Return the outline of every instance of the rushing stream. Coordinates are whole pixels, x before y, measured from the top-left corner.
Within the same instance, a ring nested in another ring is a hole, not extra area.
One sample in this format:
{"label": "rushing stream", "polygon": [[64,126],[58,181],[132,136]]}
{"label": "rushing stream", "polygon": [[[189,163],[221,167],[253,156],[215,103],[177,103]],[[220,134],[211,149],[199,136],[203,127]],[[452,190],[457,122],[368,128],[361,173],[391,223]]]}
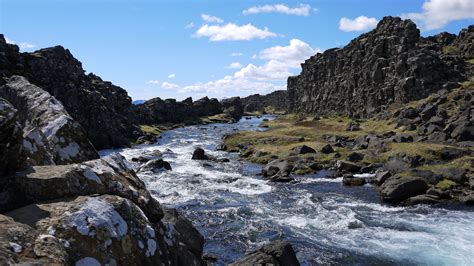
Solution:
{"label": "rushing stream", "polygon": [[[260,176],[261,166],[239,160],[238,155],[214,150],[224,134],[239,130],[257,130],[263,118],[253,118],[234,124],[215,124],[180,128],[165,132],[156,144],[136,147],[119,151],[129,160],[148,151],[160,150],[165,160],[171,163],[173,170],[151,175],[143,174],[139,175],[156,198],[164,205],[177,208],[189,218],[206,239],[205,253],[216,256],[219,264],[229,263],[243,256],[246,251],[257,247],[269,240],[283,238],[291,243],[297,252],[298,258],[303,265],[324,264],[381,265],[474,265],[474,210],[447,207],[437,208],[422,206],[407,208],[380,204],[376,190],[369,185],[351,188],[342,186],[340,178],[333,179],[325,178],[323,172],[313,175],[297,177],[298,182],[294,184],[276,184],[267,182]],[[214,156],[230,158],[230,163],[207,162],[190,160],[195,147],[201,147]]]}

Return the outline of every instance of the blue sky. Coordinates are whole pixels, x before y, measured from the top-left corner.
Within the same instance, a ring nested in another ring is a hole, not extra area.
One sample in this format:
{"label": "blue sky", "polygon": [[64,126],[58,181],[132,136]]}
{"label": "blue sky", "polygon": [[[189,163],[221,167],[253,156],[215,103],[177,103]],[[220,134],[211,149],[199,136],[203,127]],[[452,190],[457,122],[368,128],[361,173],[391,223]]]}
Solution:
{"label": "blue sky", "polygon": [[7,37],[9,42],[19,44],[25,52],[56,45],[61,45],[70,50],[74,56],[82,62],[85,70],[96,74],[126,89],[133,99],[147,99],[155,97],[183,99],[190,96],[196,99],[205,95],[220,98],[239,95],[244,96],[255,93],[263,93],[286,88],[286,76],[300,73],[299,64],[316,52],[344,45],[362,33],[374,28],[378,20],[387,15],[413,18],[422,29],[422,35],[431,35],[443,31],[455,33],[474,22],[474,0],[344,0],[284,1],[238,1],[234,0],[190,1],[176,0],[172,1],[70,0],[0,0],[0,32]]}

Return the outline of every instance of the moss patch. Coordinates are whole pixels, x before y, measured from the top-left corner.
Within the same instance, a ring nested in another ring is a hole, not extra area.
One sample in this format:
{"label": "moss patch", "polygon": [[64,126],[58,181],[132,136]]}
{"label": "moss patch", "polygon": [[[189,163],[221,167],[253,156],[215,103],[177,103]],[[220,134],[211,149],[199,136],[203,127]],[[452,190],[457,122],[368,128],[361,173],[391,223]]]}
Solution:
{"label": "moss patch", "polygon": [[436,188],[444,190],[448,190],[456,186],[456,183],[453,181],[446,179],[444,179],[436,184]]}
{"label": "moss patch", "polygon": [[443,53],[447,55],[458,55],[460,52],[459,48],[458,48],[454,46],[449,45],[444,47],[443,48]]}
{"label": "moss patch", "polygon": [[153,135],[158,136],[160,135],[162,131],[158,126],[152,125],[140,125],[140,130],[145,133],[151,134]]}

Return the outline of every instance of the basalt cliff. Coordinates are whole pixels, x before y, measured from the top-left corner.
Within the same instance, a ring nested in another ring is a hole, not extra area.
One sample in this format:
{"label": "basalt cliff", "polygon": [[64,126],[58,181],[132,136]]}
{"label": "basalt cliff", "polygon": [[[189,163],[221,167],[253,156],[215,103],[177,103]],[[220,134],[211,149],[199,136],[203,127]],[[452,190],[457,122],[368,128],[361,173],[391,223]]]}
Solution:
{"label": "basalt cliff", "polygon": [[458,36],[447,33],[443,33],[427,38],[420,37],[420,31],[412,21],[393,17],[386,17],[380,21],[375,29],[358,37],[342,48],[330,49],[312,56],[302,64],[302,71],[300,75],[288,78],[287,86],[289,98],[289,111],[297,113],[328,116],[339,115],[357,118],[367,118],[379,112],[385,111],[392,104],[403,104],[408,102],[425,98],[431,94],[443,89],[449,90],[456,87],[458,82],[466,81],[472,68],[472,62],[466,62],[466,58],[473,58],[473,42],[474,26],[460,32]]}

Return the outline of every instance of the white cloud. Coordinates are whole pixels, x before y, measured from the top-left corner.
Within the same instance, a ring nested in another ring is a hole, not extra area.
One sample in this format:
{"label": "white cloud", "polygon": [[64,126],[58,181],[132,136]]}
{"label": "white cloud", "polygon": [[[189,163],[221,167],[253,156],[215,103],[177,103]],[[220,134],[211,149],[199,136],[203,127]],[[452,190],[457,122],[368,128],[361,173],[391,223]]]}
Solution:
{"label": "white cloud", "polygon": [[423,5],[421,13],[411,13],[403,14],[402,17],[412,19],[421,25],[422,28],[428,30],[432,30],[441,28],[453,21],[465,19],[474,19],[474,4],[473,0],[426,0]]}
{"label": "white cloud", "polygon": [[210,23],[222,23],[224,22],[221,18],[214,16],[206,14],[201,14],[201,17],[203,21]]}
{"label": "white cloud", "polygon": [[204,83],[197,83],[187,86],[181,88],[178,92],[185,93],[198,93],[218,95],[247,95],[257,93],[268,93],[277,90],[285,89],[286,85],[282,84],[278,84],[274,82],[263,82],[253,81],[248,79],[242,78],[238,78],[230,76],[225,76],[224,78]]}
{"label": "white cloud", "polygon": [[205,24],[198,29],[195,35],[197,38],[204,37],[208,37],[210,41],[233,41],[242,40],[263,39],[271,37],[275,37],[279,35],[268,30],[268,28],[260,29],[250,24],[240,26],[232,23],[229,23],[225,25],[209,25]]}
{"label": "white cloud", "polygon": [[296,39],[291,39],[289,46],[276,46],[265,49],[261,51],[259,57],[265,60],[276,60],[282,62],[290,67],[299,67],[301,63],[302,63],[311,56],[322,51],[319,49],[314,49],[306,43],[300,40]]}
{"label": "white cloud", "polygon": [[191,22],[185,26],[185,29],[190,29],[195,27],[195,26],[194,22]]}
{"label": "white cloud", "polygon": [[230,56],[237,57],[237,56],[241,56],[244,54],[242,53],[231,53]]}
{"label": "white cloud", "polygon": [[163,82],[161,86],[162,88],[167,89],[173,90],[174,89],[178,89],[181,87],[178,85],[173,83],[167,82]]}
{"label": "white cloud", "polygon": [[155,85],[159,85],[160,83],[160,81],[156,80],[150,80],[145,82],[146,84]]}
{"label": "white cloud", "polygon": [[169,74],[168,77],[169,78],[171,79],[176,77],[177,76],[173,73],[171,74]]}
{"label": "white cloud", "polygon": [[234,74],[234,77],[239,78],[252,78],[258,80],[284,80],[289,76],[293,74],[289,72],[289,66],[279,61],[274,60],[270,60],[262,66],[255,66],[254,64],[250,64],[240,70]]}
{"label": "white cloud", "polygon": [[242,67],[242,64],[238,62],[234,62],[232,63],[227,67],[233,69],[237,69]]}
{"label": "white cloud", "polygon": [[36,45],[25,42],[18,43],[18,44],[14,41],[6,37],[5,36],[5,41],[10,44],[14,44],[18,45],[20,49],[24,50],[25,49],[31,49],[36,47]]}
{"label": "white cloud", "polygon": [[357,31],[363,31],[372,29],[376,27],[378,22],[378,21],[375,17],[369,18],[365,16],[360,16],[354,19],[345,18],[345,17],[341,18],[339,22],[339,29],[346,32]]}
{"label": "white cloud", "polygon": [[278,13],[290,15],[303,16],[307,16],[309,15],[311,10],[311,6],[307,4],[301,4],[296,7],[292,8],[284,4],[278,4],[274,5],[271,5],[255,6],[247,9],[242,12],[245,15],[253,14],[266,13]]}
{"label": "white cloud", "polygon": [[255,54],[253,54],[252,57],[252,59],[257,59],[257,55]]}

